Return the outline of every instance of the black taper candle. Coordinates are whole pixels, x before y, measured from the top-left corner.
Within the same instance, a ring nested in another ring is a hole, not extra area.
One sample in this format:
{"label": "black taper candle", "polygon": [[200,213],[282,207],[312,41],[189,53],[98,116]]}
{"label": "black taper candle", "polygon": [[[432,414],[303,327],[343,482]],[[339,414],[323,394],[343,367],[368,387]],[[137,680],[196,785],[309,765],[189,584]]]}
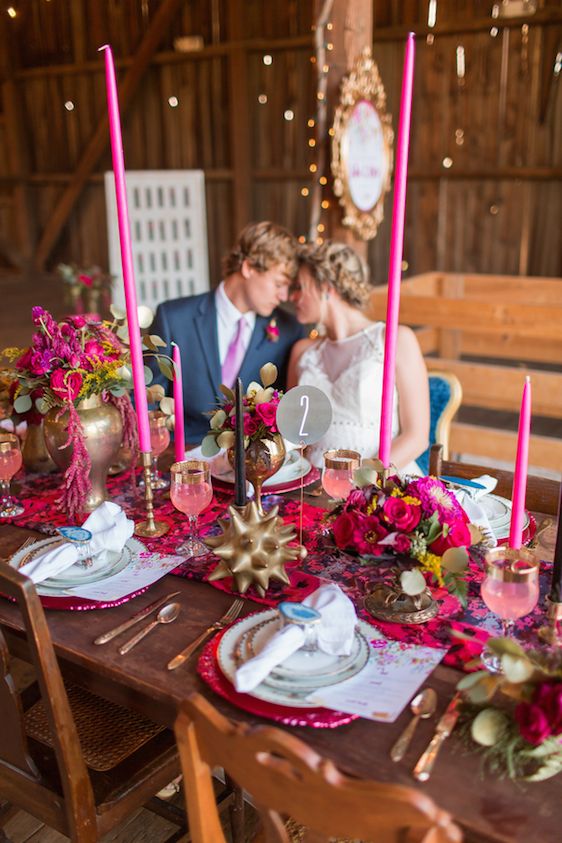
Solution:
{"label": "black taper candle", "polygon": [[237,377],[235,388],[235,406],[236,414],[235,437],[235,462],[234,466],[235,478],[235,490],[234,505],[240,507],[246,505],[246,487],[245,464],[244,435],[243,405],[242,398],[242,381]]}
{"label": "black taper candle", "polygon": [[553,563],[551,589],[549,597],[553,603],[562,603],[562,484],[561,482],[560,497],[558,512],[558,522],[556,539]]}

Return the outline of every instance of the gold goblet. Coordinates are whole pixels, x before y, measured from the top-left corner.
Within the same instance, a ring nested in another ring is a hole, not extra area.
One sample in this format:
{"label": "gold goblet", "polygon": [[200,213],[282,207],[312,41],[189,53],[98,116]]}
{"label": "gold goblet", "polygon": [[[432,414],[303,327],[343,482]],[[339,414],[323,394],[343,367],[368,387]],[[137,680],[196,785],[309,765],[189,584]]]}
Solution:
{"label": "gold goblet", "polygon": [[[264,481],[275,474],[283,464],[286,452],[284,440],[278,432],[265,439],[250,441],[245,450],[245,470],[247,479],[252,483],[255,491],[255,498],[259,514],[264,515],[261,500],[261,492]],[[227,453],[230,464],[234,467],[234,448],[229,448]]]}

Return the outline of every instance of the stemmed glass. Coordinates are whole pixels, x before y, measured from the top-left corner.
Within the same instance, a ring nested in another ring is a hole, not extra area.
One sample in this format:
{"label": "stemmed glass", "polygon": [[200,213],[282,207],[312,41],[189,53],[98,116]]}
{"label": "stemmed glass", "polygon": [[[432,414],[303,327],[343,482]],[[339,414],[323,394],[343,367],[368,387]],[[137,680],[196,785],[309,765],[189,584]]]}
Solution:
{"label": "stemmed glass", "polygon": [[[503,637],[509,637],[514,625],[514,621],[530,613],[537,604],[539,596],[539,570],[540,564],[535,554],[526,548],[515,549],[501,546],[487,552],[485,558],[486,574],[481,587],[481,595],[486,606],[501,619]],[[492,672],[501,673],[501,659],[485,649],[482,655],[483,664]]]}
{"label": "stemmed glass", "polygon": [[189,520],[189,534],[187,540],[177,547],[177,552],[192,557],[202,556],[209,550],[198,537],[197,524],[198,515],[211,503],[213,493],[210,475],[209,464],[202,460],[192,459],[171,464],[171,480],[170,497],[173,504],[176,509],[188,516]]}
{"label": "stemmed glass", "polygon": [[0,518],[7,518],[14,517],[23,513],[25,509],[10,495],[10,482],[13,477],[21,467],[22,463],[22,456],[19,439],[15,434],[2,432],[0,434]]}
{"label": "stemmed glass", "polygon": [[[158,467],[158,458],[166,449],[170,442],[170,433],[166,425],[167,418],[166,414],[158,410],[152,410],[148,412],[149,418],[150,436],[152,457],[151,474],[151,484],[153,489],[166,489],[170,486],[170,482],[160,474]],[[142,478],[139,482],[140,487],[144,485],[144,481]]]}
{"label": "stemmed glass", "polygon": [[322,485],[326,493],[334,500],[345,500],[353,488],[353,471],[361,466],[361,455],[354,450],[336,449],[325,451],[324,456],[324,467],[322,477]]}

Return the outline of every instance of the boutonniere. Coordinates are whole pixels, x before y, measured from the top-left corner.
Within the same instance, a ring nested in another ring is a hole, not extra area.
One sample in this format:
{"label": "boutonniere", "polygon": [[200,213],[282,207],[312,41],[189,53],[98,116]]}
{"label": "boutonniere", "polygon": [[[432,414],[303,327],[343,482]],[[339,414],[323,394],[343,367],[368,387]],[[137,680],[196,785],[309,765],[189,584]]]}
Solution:
{"label": "boutonniere", "polygon": [[279,342],[279,329],[277,326],[276,319],[272,318],[266,328],[266,334],[268,341],[273,342]]}

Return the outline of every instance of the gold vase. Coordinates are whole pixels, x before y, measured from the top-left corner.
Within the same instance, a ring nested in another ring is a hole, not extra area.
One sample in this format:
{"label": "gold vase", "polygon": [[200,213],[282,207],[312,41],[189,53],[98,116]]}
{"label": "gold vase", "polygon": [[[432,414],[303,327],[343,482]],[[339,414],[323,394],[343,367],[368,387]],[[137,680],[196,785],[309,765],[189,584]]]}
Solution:
{"label": "gold vase", "polygon": [[56,466],[49,453],[46,447],[44,435],[43,419],[39,424],[28,424],[25,440],[22,449],[22,457],[24,465],[27,471],[39,473],[48,473],[56,470]]}
{"label": "gold vase", "polygon": [[[264,515],[261,503],[261,492],[264,481],[275,474],[282,467],[285,457],[286,451],[283,438],[280,433],[271,434],[271,438],[250,441],[245,450],[245,466],[246,478],[253,484],[258,512]],[[234,448],[229,448],[227,453],[230,464],[234,467],[235,463],[234,456]]]}
{"label": "gold vase", "polygon": [[[106,481],[109,467],[115,459],[122,441],[122,423],[119,411],[111,404],[103,402],[100,396],[96,395],[80,402],[76,408],[81,421],[84,434],[84,443],[91,461],[90,476],[91,490],[84,503],[82,511],[91,512],[107,498]],[[70,466],[73,450],[72,446],[62,449],[68,438],[67,432],[69,416],[67,411],[57,418],[58,409],[51,409],[45,417],[44,426],[45,444],[50,455],[60,470],[64,472]]]}

